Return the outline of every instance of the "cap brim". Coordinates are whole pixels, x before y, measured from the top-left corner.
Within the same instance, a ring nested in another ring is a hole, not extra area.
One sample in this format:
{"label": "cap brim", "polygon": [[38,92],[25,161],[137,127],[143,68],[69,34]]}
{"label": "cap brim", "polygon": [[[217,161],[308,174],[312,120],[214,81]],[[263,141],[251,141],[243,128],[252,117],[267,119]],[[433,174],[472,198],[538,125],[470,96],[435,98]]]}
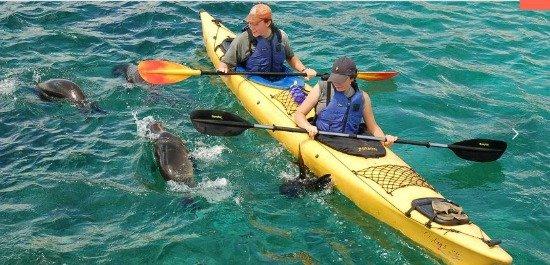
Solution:
{"label": "cap brim", "polygon": [[333,83],[339,84],[343,83],[347,80],[348,76],[346,75],[339,74],[333,73],[332,72],[327,80]]}

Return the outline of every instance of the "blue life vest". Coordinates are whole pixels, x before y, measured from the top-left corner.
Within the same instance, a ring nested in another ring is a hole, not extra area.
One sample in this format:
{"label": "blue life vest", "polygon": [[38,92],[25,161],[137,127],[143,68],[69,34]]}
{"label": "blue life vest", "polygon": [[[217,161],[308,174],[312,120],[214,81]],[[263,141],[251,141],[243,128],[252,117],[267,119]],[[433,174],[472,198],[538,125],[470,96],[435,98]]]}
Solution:
{"label": "blue life vest", "polygon": [[[332,83],[324,81],[327,88],[327,106],[318,113],[316,119],[316,125],[319,130],[324,131],[336,132],[352,134],[357,134],[359,131],[359,127],[363,119],[364,99],[362,91],[356,87],[352,87],[355,91],[352,97],[348,98],[345,94],[332,88]],[[330,92],[334,93],[332,100],[330,97]]]}
{"label": "blue life vest", "polygon": [[284,46],[281,42],[282,37],[279,29],[272,25],[273,36],[270,40],[260,36],[254,38],[250,29],[247,29],[251,45],[254,44],[255,48],[247,59],[245,66],[246,71],[265,72],[283,72],[284,70],[283,65],[285,61],[285,51]]}

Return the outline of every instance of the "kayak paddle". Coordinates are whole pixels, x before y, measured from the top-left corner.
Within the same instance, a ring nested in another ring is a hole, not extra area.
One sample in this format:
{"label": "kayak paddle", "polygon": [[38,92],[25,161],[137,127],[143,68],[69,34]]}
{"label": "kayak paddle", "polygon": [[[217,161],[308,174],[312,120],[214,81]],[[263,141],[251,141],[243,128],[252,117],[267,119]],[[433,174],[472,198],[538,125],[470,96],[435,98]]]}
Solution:
{"label": "kayak paddle", "polygon": [[[294,127],[286,127],[271,125],[252,124],[240,117],[227,112],[216,110],[196,110],[191,113],[190,117],[194,127],[201,133],[210,135],[221,136],[234,136],[239,135],[248,129],[253,128],[301,133],[307,133],[306,129]],[[451,150],[459,157],[466,160],[481,162],[487,162],[494,161],[500,158],[507,148],[507,143],[503,141],[487,139],[476,139],[466,140],[451,144],[445,144],[399,139],[394,142],[396,143],[432,147],[447,148]],[[373,141],[386,141],[381,137],[330,132],[324,131],[319,131],[319,135],[324,135],[348,138],[361,139]]]}
{"label": "kayak paddle", "polygon": [[[305,73],[270,72],[230,72],[226,73],[215,71],[205,71],[193,69],[181,64],[174,62],[162,60],[146,60],[140,62],[138,65],[138,71],[142,78],[149,83],[158,85],[171,84],[182,81],[192,76],[209,75],[252,75],[275,76],[306,76]],[[398,74],[394,71],[390,71],[388,72],[358,72],[357,78],[368,81],[377,81],[390,79]],[[325,73],[326,74],[317,74],[316,76],[328,78],[329,74]]]}

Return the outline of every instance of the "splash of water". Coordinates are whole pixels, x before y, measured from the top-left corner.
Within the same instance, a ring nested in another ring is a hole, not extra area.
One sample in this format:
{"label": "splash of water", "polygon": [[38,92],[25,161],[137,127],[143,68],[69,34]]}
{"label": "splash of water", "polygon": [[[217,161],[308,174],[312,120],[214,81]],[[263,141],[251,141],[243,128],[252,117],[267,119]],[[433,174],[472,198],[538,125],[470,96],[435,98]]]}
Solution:
{"label": "splash of water", "polygon": [[280,174],[278,176],[279,179],[284,180],[293,180],[297,178],[298,178],[299,174],[300,173],[295,170],[297,169],[293,169],[289,166],[288,165],[287,170],[280,172]]}
{"label": "splash of water", "polygon": [[13,78],[7,78],[9,79],[0,80],[0,95],[12,95],[16,88],[18,84],[17,85],[17,80]]}
{"label": "splash of water", "polygon": [[240,196],[238,196],[234,198],[234,202],[238,205],[241,206],[242,201],[243,203],[243,198]]}
{"label": "splash of water", "polygon": [[191,153],[191,156],[197,159],[199,159],[205,161],[214,161],[219,159],[223,151],[227,149],[227,147],[220,145],[210,146],[206,146],[203,142],[199,142],[200,147],[196,148],[196,150]]}
{"label": "splash of water", "polygon": [[175,182],[170,180],[167,183],[169,190],[180,193],[184,193],[189,194],[193,196],[199,196],[204,198],[210,203],[217,203],[225,200],[231,197],[233,193],[228,184],[229,184],[228,180],[224,178],[219,178],[214,180],[204,179],[198,183],[196,187],[192,188],[184,184]]}
{"label": "splash of water", "polygon": [[34,71],[33,69],[33,77],[32,77],[34,82],[36,83],[40,83],[41,79],[41,73],[35,69]]}
{"label": "splash of water", "polygon": [[158,139],[159,135],[154,133],[149,129],[148,125],[156,121],[152,116],[147,116],[140,120],[137,116],[137,112],[132,112],[133,117],[137,127],[137,133],[139,137],[147,139],[152,140]]}

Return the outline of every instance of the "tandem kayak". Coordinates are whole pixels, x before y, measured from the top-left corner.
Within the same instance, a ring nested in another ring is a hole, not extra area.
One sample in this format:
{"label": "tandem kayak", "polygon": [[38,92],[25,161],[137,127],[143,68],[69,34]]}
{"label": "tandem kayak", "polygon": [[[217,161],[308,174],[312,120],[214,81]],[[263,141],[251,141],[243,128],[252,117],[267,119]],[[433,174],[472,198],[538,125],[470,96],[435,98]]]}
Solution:
{"label": "tandem kayak", "polygon": [[[268,131],[295,157],[300,156],[307,167],[318,177],[329,173],[337,189],[364,212],[387,224],[447,263],[452,264],[510,264],[513,258],[499,246],[497,242],[492,240],[477,226],[468,220],[461,224],[449,224],[431,217],[430,212],[436,209],[433,202],[445,200],[443,196],[438,192],[407,164],[390,150],[386,148],[386,156],[378,158],[366,158],[348,155],[340,152],[309,138],[307,134],[301,134],[278,131]],[[254,77],[235,75],[220,76],[223,81],[244,107],[259,123],[291,127],[296,127],[292,116],[298,106],[293,100],[287,85],[294,81],[290,79],[274,83]],[[216,68],[231,39],[235,37],[234,33],[202,9],[200,13],[204,43],[208,56]],[[305,90],[309,91],[310,87],[306,84]]]}

